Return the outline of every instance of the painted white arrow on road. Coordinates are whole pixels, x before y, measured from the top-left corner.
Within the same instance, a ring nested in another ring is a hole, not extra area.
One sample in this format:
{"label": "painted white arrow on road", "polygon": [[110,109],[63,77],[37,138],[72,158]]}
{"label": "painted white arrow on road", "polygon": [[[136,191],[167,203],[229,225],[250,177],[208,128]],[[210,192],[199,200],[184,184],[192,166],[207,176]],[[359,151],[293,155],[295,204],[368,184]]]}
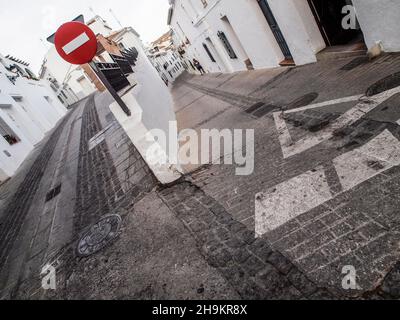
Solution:
{"label": "painted white arrow on road", "polygon": [[[363,146],[359,148],[335,158],[332,163],[341,184],[341,193],[335,193],[329,185],[325,169],[320,166],[282,183],[266,191],[256,195],[255,206],[255,233],[260,236],[281,226],[296,217],[307,212],[332,199],[342,193],[348,191],[379,174],[393,167],[400,165],[400,141],[387,130]],[[400,86],[379,94],[372,97],[354,96],[311,105],[284,112],[290,113],[353,101],[360,101],[357,105],[345,113],[329,126],[317,133],[312,134],[296,142],[293,141],[285,121],[283,117],[284,113],[278,112],[273,115],[275,120],[284,159],[305,151],[333,137],[335,131],[346,127],[354,123],[394,95],[400,93]]]}

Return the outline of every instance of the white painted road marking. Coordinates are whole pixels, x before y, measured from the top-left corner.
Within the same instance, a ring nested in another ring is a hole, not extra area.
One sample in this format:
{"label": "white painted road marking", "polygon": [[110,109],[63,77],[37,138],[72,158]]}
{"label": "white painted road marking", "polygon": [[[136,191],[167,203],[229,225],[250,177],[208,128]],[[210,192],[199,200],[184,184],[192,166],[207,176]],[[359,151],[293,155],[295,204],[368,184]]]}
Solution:
{"label": "white painted road marking", "polygon": [[307,106],[289,110],[285,111],[285,113],[292,113],[309,110],[309,109],[313,109],[320,108],[337,104],[339,104],[361,100],[359,99],[363,97],[363,95],[357,95],[353,96],[347,97],[337,99],[309,105]]}
{"label": "white painted road marking", "polygon": [[350,190],[356,186],[378,174],[384,172],[392,167],[400,165],[400,141],[392,135],[387,129],[384,132],[365,145],[355,150],[337,157],[333,162],[335,167],[344,191]]}
{"label": "white painted road marking", "polygon": [[256,234],[260,236],[281,226],[296,217],[332,199],[342,193],[348,191],[379,174],[388,170],[393,167],[400,165],[400,141],[387,130],[363,146],[359,148],[335,158],[333,162],[343,188],[341,193],[333,195],[328,184],[324,170],[320,167],[306,173],[284,182],[264,193],[261,193],[256,196],[255,207]]}
{"label": "white painted road marking", "polygon": [[[334,100],[312,105],[305,107],[284,112],[280,112],[274,113],[274,117],[284,158],[288,158],[295,155],[303,152],[333,137],[335,131],[341,129],[354,123],[359,120],[365,115],[396,94],[400,92],[400,87],[395,88],[371,97],[367,97],[355,96]],[[292,113],[312,108],[318,108],[329,105],[337,104],[345,102],[353,101],[358,97],[359,102],[356,106],[345,113],[334,122],[325,128],[316,133],[310,133],[310,135],[296,142],[293,142],[283,116],[286,113]]]}
{"label": "white painted road marking", "polygon": [[324,203],[332,198],[332,195],[323,168],[319,168],[314,171],[310,171],[298,176],[275,187],[266,193],[261,193],[256,196],[256,213],[255,217],[256,227],[255,233],[260,236],[269,231],[273,230],[299,215],[312,209]]}
{"label": "white painted road marking", "polygon": [[88,143],[89,147],[88,146],[90,152],[92,150],[105,140],[105,136],[107,132],[115,126],[116,122],[114,121],[111,122],[111,123],[107,125],[104,129],[99,132],[93,137],[90,139]]}
{"label": "white painted road marking", "polygon": [[80,47],[86,43],[90,40],[89,36],[84,32],[76,38],[67,44],[62,48],[64,52],[68,55],[70,54]]}
{"label": "white painted road marking", "polygon": [[293,145],[294,144],[288,128],[286,122],[283,117],[284,113],[278,112],[277,112],[273,114],[273,115],[278,133],[278,138],[281,145],[282,150],[284,158],[287,158],[289,155],[288,151]]}

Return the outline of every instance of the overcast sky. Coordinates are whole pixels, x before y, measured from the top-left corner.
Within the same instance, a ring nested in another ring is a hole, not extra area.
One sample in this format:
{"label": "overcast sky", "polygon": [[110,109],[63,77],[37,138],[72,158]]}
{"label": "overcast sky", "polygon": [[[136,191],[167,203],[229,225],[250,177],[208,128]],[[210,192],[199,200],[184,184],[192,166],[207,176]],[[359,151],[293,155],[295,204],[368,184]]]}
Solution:
{"label": "overcast sky", "polygon": [[167,24],[168,0],[41,0],[0,0],[0,52],[4,55],[10,54],[31,63],[32,70],[37,73],[49,45],[45,39],[56,31],[57,27],[63,23],[71,20],[80,14],[84,14],[86,19],[93,17],[92,9],[95,13],[103,17],[113,29],[119,29],[120,27],[109,11],[111,8],[123,26],[131,26],[136,29],[145,43],[151,42],[168,30]]}

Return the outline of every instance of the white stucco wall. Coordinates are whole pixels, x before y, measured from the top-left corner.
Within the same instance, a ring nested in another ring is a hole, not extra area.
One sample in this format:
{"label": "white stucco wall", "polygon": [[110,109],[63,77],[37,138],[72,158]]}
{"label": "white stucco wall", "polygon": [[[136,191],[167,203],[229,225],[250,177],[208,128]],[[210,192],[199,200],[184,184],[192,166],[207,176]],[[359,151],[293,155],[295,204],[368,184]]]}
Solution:
{"label": "white stucco wall", "polygon": [[[160,71],[158,71],[159,75],[164,78],[170,83],[173,83],[185,70],[184,65],[183,67],[183,62],[176,52],[174,58],[174,51],[169,50],[156,57],[149,57],[152,61],[153,66],[158,67]],[[163,67],[168,63],[167,70]]]}
{"label": "white stucco wall", "polygon": [[13,145],[9,145],[6,140],[2,137],[0,137],[0,160],[1,170],[5,176],[3,179],[13,176],[17,170],[24,160],[33,149],[34,147],[25,134],[21,125],[17,126],[15,122],[11,120],[6,112],[0,107],[0,116],[20,139],[20,142]]}
{"label": "white stucco wall", "polygon": [[[67,83],[61,84],[58,81],[50,72],[47,68],[41,70],[40,78],[42,79],[42,84],[53,93],[54,98],[58,101],[60,101],[60,104],[64,106],[69,106],[77,102],[79,99],[76,93],[71,89]],[[61,102],[58,97],[62,98],[62,104]]]}
{"label": "white stucco wall", "polygon": [[81,86],[77,80],[82,77],[84,77],[88,79],[83,70],[83,69],[78,66],[72,65],[63,60],[59,55],[56,50],[54,46],[52,46],[46,55],[45,60],[46,60],[45,65],[49,72],[58,82],[61,86],[65,81],[77,96],[79,99],[83,98],[92,93],[96,91],[95,86],[91,84],[91,90],[87,90]]}
{"label": "white stucco wall", "polygon": [[355,7],[361,28],[363,32],[367,46],[370,48],[378,42],[381,42],[385,52],[395,52],[400,51],[400,25],[399,21],[400,17],[400,2],[397,0],[352,0]]}
{"label": "white stucco wall", "polygon": [[104,20],[99,16],[95,16],[93,19],[88,21],[88,23],[91,22],[89,26],[93,31],[96,35],[99,34],[101,34],[106,37],[110,35],[112,33],[112,29],[108,26],[107,22]]}
{"label": "white stucco wall", "polygon": [[133,76],[137,84],[130,93],[134,95],[138,105],[143,109],[142,119],[143,123],[148,130],[155,129],[160,129],[168,131],[168,122],[171,120],[175,120],[175,114],[173,108],[172,98],[169,91],[146,55],[141,40],[136,35],[131,32],[126,32],[120,39],[116,39],[118,43],[122,42],[126,48],[135,47],[139,52],[137,64],[134,68],[134,74]]}
{"label": "white stucco wall", "polygon": [[[18,138],[18,143],[11,145],[0,135],[0,182],[13,175],[21,164],[37,143],[43,139],[46,133],[54,127],[61,118],[65,115],[67,111],[63,105],[59,102],[51,89],[42,81],[29,80],[23,77],[17,77],[14,85],[6,76],[15,76],[15,74],[9,71],[0,62],[0,117]],[[4,56],[2,60],[4,63]]]}
{"label": "white stucco wall", "polygon": [[[255,69],[270,68],[278,66],[284,57],[280,48],[259,5],[257,0],[222,0],[210,1],[206,8],[196,7],[196,0],[192,1],[197,13],[187,14],[194,11],[186,0],[176,0],[174,6],[174,12],[171,22],[171,27],[174,31],[174,36],[180,46],[186,37],[190,40],[191,44],[185,48],[187,52],[186,56],[191,60],[195,58],[199,60],[205,69],[210,72],[232,72],[246,70],[245,60],[249,58]],[[311,63],[316,61],[316,53],[324,48],[325,44],[308,4],[306,0],[270,0],[268,1],[297,65]],[[238,59],[232,59],[227,55],[226,51],[217,35],[217,31],[223,31],[234,49]],[[203,43],[207,44],[217,63],[212,62],[203,48]],[[206,41],[208,37],[213,45]]]}
{"label": "white stucco wall", "polygon": [[[171,2],[174,8],[170,27],[174,30],[174,41],[180,46],[187,37],[191,43],[184,48],[186,52],[185,57],[190,60],[196,58],[208,72],[231,72],[245,70],[244,59],[249,58],[255,69],[275,67],[283,60],[282,52],[260,8],[257,0],[220,0],[208,1],[208,6],[203,8],[200,0],[176,0]],[[316,62],[316,54],[327,47],[307,0],[268,0],[269,5],[292,54],[295,64],[300,65]],[[385,52],[394,52],[400,50],[400,29],[398,21],[400,16],[400,4],[398,0],[353,0],[361,27],[368,47],[373,46],[380,41]],[[230,60],[216,35],[218,31],[224,31],[239,58]],[[215,55],[216,63],[211,62],[201,44],[206,43],[208,37],[215,46],[209,50]],[[232,28],[221,20],[225,15],[228,19]]]}
{"label": "white stucco wall", "polygon": [[[162,130],[168,138],[169,134],[169,121],[176,121],[172,97],[169,90],[161,79],[158,73],[146,55],[140,40],[134,33],[128,32],[118,39],[114,39],[119,43],[122,42],[126,48],[135,47],[139,53],[137,62],[135,67],[133,67],[134,73],[132,76],[137,85],[122,97],[125,102],[132,112],[130,117],[126,116],[117,103],[114,103],[109,107],[141,154],[146,159],[147,152],[154,144],[148,141],[147,137],[152,129]],[[154,166],[149,163],[152,170],[161,182],[171,182],[181,176],[167,166]],[[162,147],[166,154],[169,147],[169,140],[166,145]],[[177,135],[177,132],[172,133]]]}
{"label": "white stucco wall", "polygon": [[291,52],[296,65],[302,65],[315,62],[317,61],[316,54],[326,46],[310,8],[308,2],[305,0],[269,0],[268,2],[272,10]]}

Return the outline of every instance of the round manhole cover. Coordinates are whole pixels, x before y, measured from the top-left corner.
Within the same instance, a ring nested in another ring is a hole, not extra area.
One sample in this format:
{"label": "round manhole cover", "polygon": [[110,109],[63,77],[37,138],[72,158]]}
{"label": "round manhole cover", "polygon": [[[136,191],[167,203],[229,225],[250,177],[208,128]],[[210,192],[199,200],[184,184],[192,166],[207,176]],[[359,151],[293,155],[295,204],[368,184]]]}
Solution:
{"label": "round manhole cover", "polygon": [[119,215],[109,215],[104,217],[97,222],[88,229],[82,236],[79,241],[77,249],[79,256],[86,257],[98,252],[112,242],[118,235],[122,220]]}

